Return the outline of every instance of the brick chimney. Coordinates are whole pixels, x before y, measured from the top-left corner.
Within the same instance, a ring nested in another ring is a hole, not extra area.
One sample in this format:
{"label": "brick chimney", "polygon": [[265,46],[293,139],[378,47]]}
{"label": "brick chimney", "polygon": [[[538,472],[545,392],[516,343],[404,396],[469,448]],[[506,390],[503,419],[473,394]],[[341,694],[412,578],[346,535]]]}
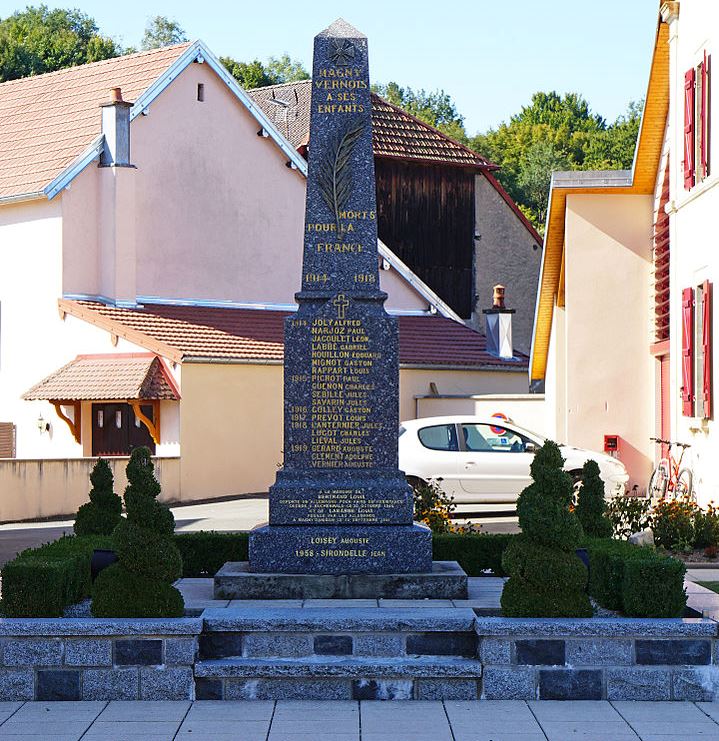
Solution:
{"label": "brick chimney", "polygon": [[487,342],[487,350],[491,354],[504,359],[511,359],[513,355],[512,328],[512,315],[516,311],[505,307],[505,289],[503,285],[498,284],[493,287],[493,303],[492,308],[483,310],[485,317],[485,331]]}
{"label": "brick chimney", "polygon": [[110,101],[101,105],[102,113],[102,132],[105,137],[105,145],[101,155],[100,162],[101,166],[110,166],[127,167],[131,166],[130,159],[130,111],[132,104],[122,99],[121,87],[113,87],[110,92]]}

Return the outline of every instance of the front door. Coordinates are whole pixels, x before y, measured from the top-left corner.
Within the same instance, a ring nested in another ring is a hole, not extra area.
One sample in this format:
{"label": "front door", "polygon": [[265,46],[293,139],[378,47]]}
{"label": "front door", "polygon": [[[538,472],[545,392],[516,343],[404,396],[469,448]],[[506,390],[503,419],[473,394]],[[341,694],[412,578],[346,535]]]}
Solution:
{"label": "front door", "polygon": [[[125,456],[130,454],[134,448],[142,446],[148,447],[153,455],[155,451],[155,444],[146,427],[135,415],[134,411],[128,403],[101,403],[92,405],[92,456]],[[141,405],[142,411],[150,420],[154,422],[152,405]]]}

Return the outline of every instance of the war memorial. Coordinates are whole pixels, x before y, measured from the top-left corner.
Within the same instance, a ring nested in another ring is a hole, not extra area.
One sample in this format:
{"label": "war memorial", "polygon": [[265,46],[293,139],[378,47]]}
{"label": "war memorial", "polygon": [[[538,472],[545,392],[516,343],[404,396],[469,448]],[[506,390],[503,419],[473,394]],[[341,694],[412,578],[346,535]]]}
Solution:
{"label": "war memorial", "polygon": [[367,38],[341,19],[315,37],[303,265],[300,292],[295,295],[300,309],[285,322],[284,404],[284,465],[269,493],[269,524],[251,532],[249,564],[228,564],[216,576],[217,597],[278,599],[292,597],[355,597],[466,598],[466,576],[456,563],[432,563],[431,530],[413,522],[413,494],[398,466],[397,441],[398,419],[399,343],[397,322],[383,307],[386,296],[379,287],[375,185]]}

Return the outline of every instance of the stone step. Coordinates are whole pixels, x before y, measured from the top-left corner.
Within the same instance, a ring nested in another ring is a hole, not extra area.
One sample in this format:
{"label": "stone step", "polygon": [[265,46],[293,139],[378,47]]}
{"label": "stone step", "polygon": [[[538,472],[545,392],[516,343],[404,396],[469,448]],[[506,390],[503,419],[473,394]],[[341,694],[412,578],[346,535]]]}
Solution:
{"label": "stone step", "polygon": [[344,657],[316,657],[297,659],[255,659],[239,658],[198,661],[195,666],[195,692],[197,700],[281,700],[292,699],[315,700],[476,700],[480,696],[482,666],[478,660],[453,657],[428,657],[376,658]]}
{"label": "stone step", "polygon": [[298,658],[244,658],[238,657],[201,660],[195,663],[195,676],[206,678],[275,678],[298,677],[312,678],[333,677],[355,678],[370,677],[390,677],[403,678],[436,677],[481,678],[482,666],[480,660],[450,656],[415,656],[385,658],[344,656],[339,657],[315,656]]}
{"label": "stone step", "polygon": [[208,608],[203,613],[205,632],[296,632],[311,631],[324,633],[331,632],[457,632],[474,631],[476,616],[471,608],[418,608],[413,610],[405,608],[264,608],[260,610],[252,608],[231,607],[227,608]]}

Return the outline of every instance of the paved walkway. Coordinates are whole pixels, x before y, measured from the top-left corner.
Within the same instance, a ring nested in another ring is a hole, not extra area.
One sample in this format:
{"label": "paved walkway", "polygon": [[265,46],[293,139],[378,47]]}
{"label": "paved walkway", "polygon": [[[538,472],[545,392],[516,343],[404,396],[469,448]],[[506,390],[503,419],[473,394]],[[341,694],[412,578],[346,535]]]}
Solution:
{"label": "paved walkway", "polygon": [[183,739],[190,741],[384,741],[568,741],[575,738],[584,741],[716,741],[719,737],[719,703],[573,702],[474,701],[414,702],[310,702],[290,701],[268,702],[217,701],[177,702],[146,702],[0,703],[0,739],[70,741],[160,741]]}

